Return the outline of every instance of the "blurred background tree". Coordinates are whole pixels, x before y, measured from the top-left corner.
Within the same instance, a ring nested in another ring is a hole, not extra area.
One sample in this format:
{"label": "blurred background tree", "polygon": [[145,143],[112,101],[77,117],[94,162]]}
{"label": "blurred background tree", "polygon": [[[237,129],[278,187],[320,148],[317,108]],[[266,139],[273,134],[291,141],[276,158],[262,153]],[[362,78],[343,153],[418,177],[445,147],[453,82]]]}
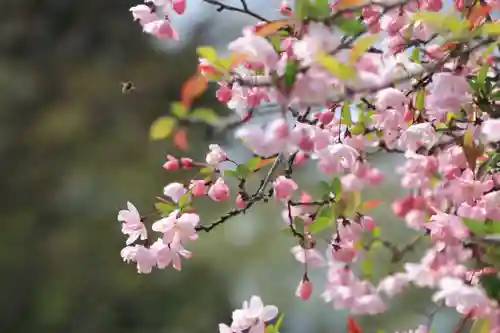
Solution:
{"label": "blurred background tree", "polygon": [[[149,125],[158,116],[168,111],[169,103],[177,99],[181,82],[194,72],[197,61],[195,47],[201,40],[192,38],[182,49],[168,53],[160,52],[132,21],[128,8],[136,3],[132,0],[4,0],[1,5],[0,36],[0,110],[0,169],[3,175],[0,190],[2,205],[0,218],[5,228],[0,237],[0,279],[4,292],[0,302],[0,332],[161,332],[210,332],[217,327],[218,319],[231,314],[223,276],[214,271],[209,263],[197,262],[180,276],[174,272],[158,272],[150,276],[137,276],[134,267],[122,264],[119,252],[124,243],[116,217],[117,211],[130,199],[147,208],[171,177],[160,169],[166,151],[171,149],[167,143],[151,144],[148,140]],[[135,93],[122,95],[120,81],[133,80],[138,87]],[[195,135],[190,135],[192,148],[201,140]],[[198,26],[194,35],[202,37],[203,26]],[[214,99],[200,101],[209,106]]]}

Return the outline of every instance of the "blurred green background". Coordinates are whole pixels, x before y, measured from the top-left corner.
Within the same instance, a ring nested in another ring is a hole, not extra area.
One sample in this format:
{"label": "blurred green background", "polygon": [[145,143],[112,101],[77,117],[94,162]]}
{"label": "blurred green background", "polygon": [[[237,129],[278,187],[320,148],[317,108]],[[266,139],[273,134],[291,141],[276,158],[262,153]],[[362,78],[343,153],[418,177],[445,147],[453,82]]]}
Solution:
{"label": "blurred green background", "polygon": [[[173,333],[218,332],[218,322],[229,323],[232,309],[254,294],[260,294],[266,303],[275,304],[287,314],[282,332],[345,332],[345,313],[335,311],[320,300],[323,270],[314,275],[314,298],[304,304],[293,296],[303,268],[295,262],[288,251],[295,241],[279,232],[283,225],[278,207],[259,207],[246,216],[232,220],[218,230],[203,237],[189,248],[194,251],[194,259],[185,262],[181,273],[170,269],[140,276],[133,265],[123,265],[119,254],[125,239],[116,220],[117,213],[130,200],[143,212],[150,210],[156,196],[168,182],[175,180],[187,181],[192,174],[179,172],[166,173],[161,167],[167,153],[181,155],[168,141],[150,142],[148,138],[149,125],[159,116],[168,113],[170,103],[178,99],[182,82],[194,73],[197,62],[195,49],[197,45],[216,44],[223,52],[226,42],[238,36],[246,20],[238,14],[217,12],[199,0],[188,0],[188,10],[182,18],[172,17],[183,41],[160,45],[141,33],[141,27],[132,21],[128,8],[137,2],[132,0],[0,0],[0,159],[1,183],[0,282],[2,293],[0,300],[0,332],[75,333]],[[208,141],[224,145],[238,160],[249,153],[238,144],[230,144],[231,134],[215,136],[201,127],[189,129],[190,157],[204,159]],[[419,318],[401,316],[422,299],[418,291],[396,303],[395,312],[378,319],[360,319],[368,332],[375,332],[378,325],[390,327],[411,327]],[[210,205],[201,204],[202,223],[208,223],[229,208],[226,204]],[[316,168],[303,168],[298,174],[298,183],[314,192],[313,182],[317,175]],[[276,16],[277,1],[248,1],[260,13]],[[222,114],[228,111],[215,101],[213,88],[195,103],[215,109]],[[387,199],[397,196],[394,179],[369,196]],[[377,222],[399,224],[385,206],[376,211]],[[120,82],[129,80],[135,83],[137,91],[122,95]],[[381,166],[392,171],[393,167],[389,156],[378,156]],[[386,236],[406,240],[412,235],[404,231]],[[383,259],[375,265],[383,271]]]}

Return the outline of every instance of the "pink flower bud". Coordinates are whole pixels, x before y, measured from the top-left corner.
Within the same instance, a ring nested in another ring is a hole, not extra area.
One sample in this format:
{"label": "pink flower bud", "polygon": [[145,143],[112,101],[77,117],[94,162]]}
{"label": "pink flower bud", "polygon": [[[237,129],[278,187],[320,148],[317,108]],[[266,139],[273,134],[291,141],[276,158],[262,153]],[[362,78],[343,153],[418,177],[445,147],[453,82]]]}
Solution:
{"label": "pink flower bud", "polygon": [[311,281],[308,278],[306,274],[303,279],[300,282],[297,288],[296,292],[296,296],[300,298],[301,300],[305,301],[309,299],[311,295],[313,286]]}
{"label": "pink flower bud", "polygon": [[412,208],[410,209],[420,210],[424,210],[426,207],[426,200],[424,197],[420,196],[415,196],[414,198],[413,196]]}
{"label": "pink flower bud", "polygon": [[413,112],[411,110],[407,109],[404,113],[403,120],[406,122],[412,121],[414,116]]}
{"label": "pink flower bud", "polygon": [[449,165],[445,166],[443,174],[444,174],[445,179],[450,180],[452,180],[460,176],[461,172],[460,168],[458,166],[452,165]]}
{"label": "pink flower bud", "polygon": [[215,144],[210,144],[209,146],[210,152],[207,154],[206,159],[207,164],[211,165],[212,166],[216,166],[220,163],[226,161],[227,161],[228,158],[226,153],[225,152],[219,145]]}
{"label": "pink flower bud", "polygon": [[154,36],[159,39],[173,39],[178,40],[178,34],[173,28],[169,21],[165,19],[161,20],[158,20],[148,23],[143,26],[143,31]]}
{"label": "pink flower bud", "polygon": [[382,181],[384,177],[383,173],[379,170],[375,168],[372,168],[367,171],[364,178],[369,184],[373,186],[377,185]]}
{"label": "pink flower bud", "polygon": [[193,195],[194,196],[202,196],[206,194],[207,190],[206,181],[204,180],[191,180],[191,187],[190,185],[191,192]]}
{"label": "pink flower bud", "polygon": [[363,216],[362,216],[360,221],[363,228],[367,230],[372,231],[376,227],[374,219],[370,216],[365,215]]}
{"label": "pink flower bud", "polygon": [[179,160],[174,157],[170,155],[167,156],[167,161],[163,164],[163,168],[167,170],[175,170],[179,169]]}
{"label": "pink flower bud", "polygon": [[327,125],[331,123],[334,118],[335,114],[334,112],[330,111],[324,111],[326,112],[322,112],[315,115],[323,125]]}
{"label": "pink flower bud", "polygon": [[413,207],[413,197],[409,195],[402,198],[396,200],[392,205],[392,209],[396,216],[402,217],[406,215]]}
{"label": "pink flower bud", "polygon": [[240,209],[244,208],[246,204],[244,199],[243,198],[241,194],[238,194],[237,198],[236,196],[236,206],[239,210]]}
{"label": "pink flower bud", "polygon": [[293,164],[294,166],[299,165],[306,161],[307,160],[307,156],[304,152],[300,151],[296,154],[296,155],[294,159]]}
{"label": "pink flower bud", "polygon": [[273,185],[274,185],[274,196],[278,199],[290,199],[293,193],[298,187],[296,183],[291,179],[287,178],[284,176],[279,176],[275,181]]}
{"label": "pink flower bud", "polygon": [[205,76],[213,75],[217,74],[218,71],[205,59],[204,58],[200,58],[198,67],[202,75]]}
{"label": "pink flower bud", "polygon": [[176,13],[180,15],[183,14],[186,8],[186,0],[173,0],[173,8]]}
{"label": "pink flower bud", "polygon": [[443,5],[443,1],[441,0],[424,0],[422,6],[423,9],[429,11],[439,11],[442,9]]}
{"label": "pink flower bud", "polygon": [[280,13],[283,15],[288,16],[292,16],[292,10],[290,6],[286,5],[283,5],[283,3],[280,7]]}
{"label": "pink flower bud", "polygon": [[219,178],[210,188],[208,192],[208,195],[212,200],[217,201],[223,201],[228,199],[229,197],[229,189],[222,178]]}
{"label": "pink flower bud", "polygon": [[424,57],[425,59],[434,60],[438,60],[445,56],[445,52],[442,51],[441,46],[442,45],[436,44],[431,44],[433,45],[429,45],[425,50],[426,50]]}
{"label": "pink flower bud", "polygon": [[228,103],[232,98],[232,89],[224,85],[223,85],[219,87],[219,88],[216,92],[216,98],[222,103]]}
{"label": "pink flower bud", "polygon": [[193,165],[193,160],[189,158],[181,158],[181,164],[184,170],[185,169],[190,169]]}

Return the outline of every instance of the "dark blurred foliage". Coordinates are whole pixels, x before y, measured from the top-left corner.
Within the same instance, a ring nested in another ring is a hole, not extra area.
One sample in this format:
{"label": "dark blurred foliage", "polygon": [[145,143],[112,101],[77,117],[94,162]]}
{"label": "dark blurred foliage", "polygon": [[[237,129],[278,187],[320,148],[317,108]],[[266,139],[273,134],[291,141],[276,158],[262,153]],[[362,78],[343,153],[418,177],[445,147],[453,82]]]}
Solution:
{"label": "dark blurred foliage", "polygon": [[[170,176],[160,168],[166,152],[173,150],[166,142],[152,143],[148,140],[148,127],[156,117],[168,112],[169,103],[178,98],[181,84],[194,72],[197,61],[194,48],[200,42],[195,40],[176,54],[163,54],[142,34],[140,27],[132,22],[128,9],[135,0],[0,0],[0,171],[2,175],[0,190],[2,231],[0,235],[0,283],[3,291],[0,300],[0,331],[5,332],[71,333],[154,332],[212,332],[230,311],[224,277],[211,270],[210,265],[194,261],[180,274],[172,270],[145,276],[136,275],[135,266],[122,264],[119,252],[125,243],[115,214],[131,200],[139,207],[149,207]],[[123,96],[119,82],[133,80],[138,90]],[[192,130],[189,138],[190,146],[196,148],[204,136]],[[204,105],[209,106],[214,101],[206,98]]]}

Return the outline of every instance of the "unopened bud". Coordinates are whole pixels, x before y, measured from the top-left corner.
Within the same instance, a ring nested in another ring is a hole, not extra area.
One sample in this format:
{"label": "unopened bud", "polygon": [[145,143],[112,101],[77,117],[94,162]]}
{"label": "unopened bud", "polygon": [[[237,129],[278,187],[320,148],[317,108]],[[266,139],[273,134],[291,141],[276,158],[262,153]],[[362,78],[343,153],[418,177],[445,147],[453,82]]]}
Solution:
{"label": "unopened bud", "polygon": [[312,293],[312,289],[313,287],[312,283],[308,278],[306,273],[303,278],[300,282],[297,288],[296,292],[296,296],[300,298],[301,300],[305,301],[309,299]]}

